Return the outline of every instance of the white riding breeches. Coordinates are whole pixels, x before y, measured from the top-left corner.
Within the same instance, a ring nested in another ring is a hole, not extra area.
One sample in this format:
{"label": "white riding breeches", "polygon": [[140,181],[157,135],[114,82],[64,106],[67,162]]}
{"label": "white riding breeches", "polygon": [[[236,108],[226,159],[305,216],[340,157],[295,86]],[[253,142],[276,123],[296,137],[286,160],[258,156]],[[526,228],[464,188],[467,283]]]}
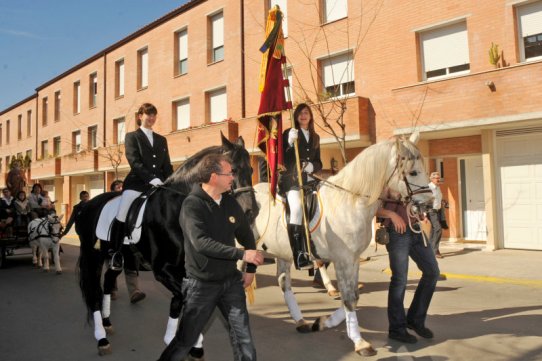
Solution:
{"label": "white riding breeches", "polygon": [[300,192],[299,190],[291,190],[287,192],[287,198],[290,210],[290,220],[289,224],[302,225],[303,218],[302,217],[302,208]]}
{"label": "white riding breeches", "polygon": [[143,193],[133,190],[124,190],[122,193],[118,212],[116,216],[116,219],[122,222],[126,221],[127,214],[131,205],[136,198]]}

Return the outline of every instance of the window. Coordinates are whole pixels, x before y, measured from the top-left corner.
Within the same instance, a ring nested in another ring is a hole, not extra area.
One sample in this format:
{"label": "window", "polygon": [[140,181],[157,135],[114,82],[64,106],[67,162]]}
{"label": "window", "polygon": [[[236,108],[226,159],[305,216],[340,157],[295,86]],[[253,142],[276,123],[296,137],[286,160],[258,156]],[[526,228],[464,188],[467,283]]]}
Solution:
{"label": "window", "polygon": [[186,74],[188,71],[188,34],[187,29],[185,29],[175,33],[176,41],[175,49],[176,53],[175,57],[176,65],[174,73],[176,76]]}
{"label": "window", "polygon": [[31,136],[32,120],[32,112],[33,111],[29,110],[27,112],[27,137],[29,137]]}
{"label": "window", "polygon": [[54,95],[54,121],[59,121],[60,119],[60,113],[61,99],[61,95],[60,91],[56,91]]}
{"label": "window", "polygon": [[9,144],[10,142],[10,120],[7,120],[6,123],[6,144]]}
{"label": "window", "polygon": [[72,133],[72,152],[76,153],[81,152],[82,148],[81,139],[81,134],[80,130],[79,130]]}
{"label": "window", "polygon": [[78,81],[74,83],[73,87],[74,91],[73,96],[73,110],[74,114],[79,114],[81,110],[81,95],[80,82]]}
{"label": "window", "polygon": [[461,22],[443,27],[426,31],[420,33],[421,58],[423,59],[423,80],[439,78],[448,76],[468,73],[470,68],[468,38],[466,22]]}
{"label": "window", "polygon": [[121,59],[115,63],[115,95],[116,97],[120,97],[124,96],[124,88],[125,76],[124,63],[124,59]]}
{"label": "window", "polygon": [[98,83],[97,77],[97,73],[94,73],[90,75],[89,80],[89,108],[93,108],[96,107],[97,103]]}
{"label": "window", "polygon": [[287,11],[287,0],[270,0],[269,6],[270,4],[270,9],[271,9],[276,5],[278,5],[283,14],[283,19],[282,26],[284,37],[288,37],[288,32]]}
{"label": "window", "polygon": [[212,63],[220,61],[224,59],[224,24],[223,13],[221,12],[217,14],[210,17],[211,29],[211,51],[210,62]]}
{"label": "window", "polygon": [[32,150],[30,149],[26,151],[26,158],[29,158],[27,159],[32,160]]}
{"label": "window", "polygon": [[149,49],[145,48],[138,51],[138,85],[138,89],[143,89],[148,87],[148,50]]}
{"label": "window", "polygon": [[220,88],[222,89],[215,90],[208,93],[209,105],[209,119],[210,123],[224,121],[227,117],[227,97],[226,88]]}
{"label": "window", "polygon": [[48,110],[48,98],[46,97],[45,96],[42,100],[42,126],[46,126],[48,121],[48,116],[47,118]]}
{"label": "window", "polygon": [[48,140],[45,140],[41,142],[41,151],[42,159],[46,159],[48,156]]}
{"label": "window", "polygon": [[177,121],[176,128],[177,130],[186,128],[190,127],[190,102],[188,97],[184,99],[180,100],[175,103],[176,113],[175,111],[176,117],[176,123]]}
{"label": "window", "polygon": [[114,131],[116,144],[124,144],[126,132],[125,127],[125,120],[124,118],[114,119],[114,124],[115,128]]}
{"label": "window", "polygon": [[90,149],[95,149],[98,147],[97,140],[97,126],[92,126],[88,128],[88,144]]}
{"label": "window", "polygon": [[542,59],[542,1],[537,1],[539,2],[530,3],[517,8],[518,25],[519,29],[519,44],[521,61],[536,60]]}
{"label": "window", "polygon": [[347,17],[347,0],[323,0],[322,5],[323,3],[323,17],[324,23],[328,23],[333,21]]}
{"label": "window", "polygon": [[21,140],[22,138],[22,114],[20,115],[18,115],[17,130],[18,136],[18,140]]}
{"label": "window", "polygon": [[54,138],[53,139],[53,156],[56,157],[60,156],[61,152],[61,137],[59,136]]}
{"label": "window", "polygon": [[330,57],[321,61],[323,86],[326,97],[331,97],[331,98],[351,95],[355,94],[355,83],[354,72],[353,55],[351,51],[346,53]]}

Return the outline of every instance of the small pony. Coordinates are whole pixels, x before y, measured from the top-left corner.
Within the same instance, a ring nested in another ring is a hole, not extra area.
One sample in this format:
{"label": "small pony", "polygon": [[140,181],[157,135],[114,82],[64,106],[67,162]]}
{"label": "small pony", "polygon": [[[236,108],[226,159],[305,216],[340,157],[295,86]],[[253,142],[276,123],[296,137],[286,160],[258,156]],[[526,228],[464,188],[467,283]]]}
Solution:
{"label": "small pony", "polygon": [[43,267],[44,272],[49,272],[49,256],[48,252],[51,248],[55,266],[56,274],[62,274],[62,269],[60,263],[59,250],[60,252],[60,241],[62,230],[61,222],[63,215],[48,215],[41,218],[37,218],[31,221],[28,225],[28,233],[29,243],[32,247],[33,259],[33,263],[38,267]]}

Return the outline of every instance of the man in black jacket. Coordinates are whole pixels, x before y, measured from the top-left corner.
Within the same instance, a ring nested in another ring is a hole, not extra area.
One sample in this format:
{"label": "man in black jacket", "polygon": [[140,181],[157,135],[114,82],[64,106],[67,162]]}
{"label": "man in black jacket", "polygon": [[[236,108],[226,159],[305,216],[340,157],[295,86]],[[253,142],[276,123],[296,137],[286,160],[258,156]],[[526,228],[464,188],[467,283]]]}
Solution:
{"label": "man in black jacket", "polygon": [[[263,264],[263,255],[255,249],[255,241],[249,225],[241,208],[235,199],[227,193],[231,188],[234,173],[229,160],[226,155],[214,154],[205,157],[200,164],[201,185],[196,185],[183,204],[180,216],[180,223],[184,234],[185,264],[187,276],[183,281],[184,302],[181,324],[174,338],[161,356],[160,361],[180,360],[186,357],[210,318],[215,308],[218,307],[230,328],[230,339],[234,352],[234,360],[256,360],[256,353],[251,335],[244,288],[252,283],[257,265]],[[242,273],[237,270],[236,264],[239,259],[247,263],[246,270]],[[244,246],[245,250],[236,248],[235,239]]]}

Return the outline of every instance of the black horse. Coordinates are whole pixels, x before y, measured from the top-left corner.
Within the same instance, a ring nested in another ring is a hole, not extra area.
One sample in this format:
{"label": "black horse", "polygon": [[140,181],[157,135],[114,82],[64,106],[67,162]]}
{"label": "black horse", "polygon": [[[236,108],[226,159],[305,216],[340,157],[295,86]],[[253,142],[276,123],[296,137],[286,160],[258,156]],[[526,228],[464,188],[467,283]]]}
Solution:
{"label": "black horse", "polygon": [[[183,237],[179,222],[179,216],[182,203],[190,191],[193,185],[200,182],[196,166],[205,155],[213,153],[223,153],[228,155],[236,172],[232,191],[251,223],[257,215],[258,210],[252,187],[252,171],[249,155],[245,149],[243,139],[239,138],[235,143],[231,143],[222,134],[222,146],[212,146],[201,151],[191,157],[159,187],[148,198],[142,222],[141,239],[135,246],[143,261],[150,263],[155,278],[173,293],[170,309],[170,320],[177,320],[181,311],[182,297],[181,287],[182,279],[185,274],[184,263]],[[96,249],[96,227],[101,212],[107,202],[118,196],[119,192],[108,192],[95,197],[87,203],[76,221],[76,230],[81,242],[79,262],[79,283],[87,309],[87,320],[94,323],[94,334],[97,341],[100,355],[111,353],[111,347],[105,333],[113,329],[109,317],[109,305],[106,305],[107,313],[102,315],[104,299],[104,289],[110,289],[120,272],[108,268],[103,278],[104,288],[102,290],[102,268],[108,257],[109,242],[101,242],[100,250]],[[172,338],[176,329],[176,323],[172,324],[168,323],[169,333]]]}

